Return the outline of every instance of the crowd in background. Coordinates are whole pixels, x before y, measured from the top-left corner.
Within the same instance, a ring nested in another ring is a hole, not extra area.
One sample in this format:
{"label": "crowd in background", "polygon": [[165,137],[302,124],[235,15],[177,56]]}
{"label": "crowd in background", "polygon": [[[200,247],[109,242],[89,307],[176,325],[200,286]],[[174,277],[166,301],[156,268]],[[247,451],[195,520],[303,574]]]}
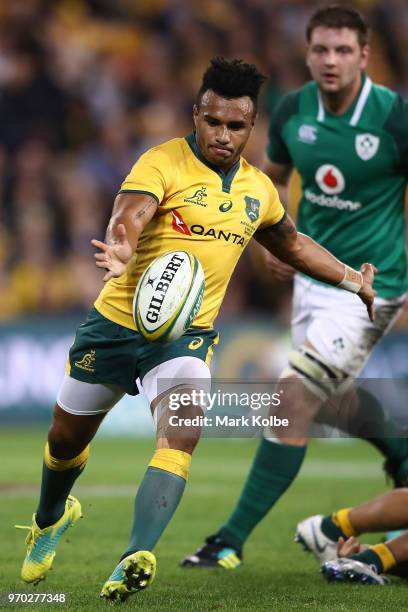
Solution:
{"label": "crowd in background", "polygon": [[[191,132],[191,110],[203,71],[212,56],[238,57],[254,63],[269,77],[262,96],[259,123],[245,153],[254,164],[261,160],[266,142],[267,116],[281,94],[302,84],[309,78],[304,59],[306,22],[318,3],[303,0],[0,0],[0,320],[8,320],[25,315],[83,311],[88,308],[102,285],[101,272],[94,265],[90,238],[102,238],[117,190],[136,158],[150,146]],[[353,3],[363,11],[372,26],[370,76],[408,96],[408,7],[405,0],[362,1]],[[224,307],[224,314],[264,310],[285,321],[289,313],[290,287],[275,286],[247,254],[240,263]]]}

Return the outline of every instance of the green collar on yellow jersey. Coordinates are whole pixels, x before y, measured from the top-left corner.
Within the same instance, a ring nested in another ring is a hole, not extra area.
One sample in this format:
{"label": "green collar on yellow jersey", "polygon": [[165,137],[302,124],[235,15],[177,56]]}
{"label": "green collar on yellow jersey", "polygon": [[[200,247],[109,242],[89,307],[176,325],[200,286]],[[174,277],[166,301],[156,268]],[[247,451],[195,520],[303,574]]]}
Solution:
{"label": "green collar on yellow jersey", "polygon": [[205,165],[213,171],[218,174],[221,179],[222,183],[222,191],[226,193],[230,192],[232,182],[235,176],[239,169],[240,165],[240,159],[225,173],[219,168],[211,164],[204,156],[198,146],[195,136],[195,132],[193,131],[185,138],[191,149],[194,155]]}

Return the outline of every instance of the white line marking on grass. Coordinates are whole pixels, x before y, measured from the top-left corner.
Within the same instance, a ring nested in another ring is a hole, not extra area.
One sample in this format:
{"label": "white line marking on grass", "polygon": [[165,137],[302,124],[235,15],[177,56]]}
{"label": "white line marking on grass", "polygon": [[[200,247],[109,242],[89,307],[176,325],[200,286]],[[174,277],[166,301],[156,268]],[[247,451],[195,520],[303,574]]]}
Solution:
{"label": "white line marking on grass", "polygon": [[[378,462],[362,462],[335,460],[337,461],[306,460],[298,478],[310,479],[329,480],[333,483],[337,480],[352,480],[381,478],[383,475]],[[193,495],[211,495],[220,483],[225,489],[238,491],[242,481],[242,477],[249,469],[250,461],[244,470],[233,471],[233,465],[224,464],[225,470],[220,471],[211,481],[202,482],[202,477],[194,482],[194,467],[188,489]],[[73,491],[74,495],[93,497],[133,497],[137,490],[139,482],[134,484],[96,484],[84,485],[78,484]],[[0,498],[11,497],[39,496],[39,485],[12,483],[0,483]]]}

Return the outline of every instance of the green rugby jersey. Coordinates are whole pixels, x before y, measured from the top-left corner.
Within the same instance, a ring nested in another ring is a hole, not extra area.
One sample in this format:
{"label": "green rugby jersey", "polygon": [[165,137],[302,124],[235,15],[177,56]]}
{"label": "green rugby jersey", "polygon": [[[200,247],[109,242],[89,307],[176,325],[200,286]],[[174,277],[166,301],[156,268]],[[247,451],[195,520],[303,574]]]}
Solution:
{"label": "green rugby jersey", "polygon": [[361,90],[349,109],[342,116],[335,116],[325,109],[316,83],[312,81],[281,99],[270,121],[268,155],[271,161],[281,164],[292,164],[299,171],[302,181],[302,193],[297,222],[299,231],[306,233],[344,262],[357,269],[366,261],[373,263],[378,269],[374,285],[380,297],[393,298],[407,290],[407,263],[405,242],[404,197],[408,174],[408,103],[390,89],[375,84],[364,74]]}

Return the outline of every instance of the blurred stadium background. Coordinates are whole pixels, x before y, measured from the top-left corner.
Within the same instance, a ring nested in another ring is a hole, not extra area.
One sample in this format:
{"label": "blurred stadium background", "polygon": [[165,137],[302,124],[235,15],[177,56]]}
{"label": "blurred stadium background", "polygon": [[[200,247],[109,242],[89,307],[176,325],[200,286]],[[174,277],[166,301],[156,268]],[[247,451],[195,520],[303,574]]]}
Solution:
{"label": "blurred stadium background", "polygon": [[[266,143],[267,115],[283,92],[301,85],[308,77],[304,59],[304,28],[316,2],[295,0],[194,0],[88,0],[0,0],[0,421],[47,419],[63,370],[66,353],[76,327],[102,286],[100,271],[94,266],[90,238],[103,236],[115,194],[135,159],[150,146],[191,131],[191,110],[201,75],[211,56],[222,54],[255,62],[270,78],[264,89],[259,122],[245,155],[255,164],[261,160]],[[290,313],[291,285],[274,284],[250,252],[243,257],[229,289],[218,323],[222,336],[214,368],[218,377],[274,376],[280,371],[289,341],[287,330]],[[367,1],[355,3],[365,12],[372,27],[370,76],[408,95],[408,9],[405,0]],[[371,361],[368,376],[408,376],[406,353],[408,318],[407,314]],[[291,208],[295,209],[299,185],[294,177]],[[144,434],[149,423],[148,419],[130,430]]]}
{"label": "blurred stadium background", "polygon": [[[256,63],[269,78],[263,94],[258,123],[245,154],[255,164],[261,161],[267,137],[267,117],[280,95],[309,79],[304,59],[304,27],[311,12],[321,3],[303,0],[0,0],[0,429],[0,492],[10,511],[8,525],[25,520],[32,511],[40,475],[41,447],[74,331],[102,286],[100,271],[94,265],[90,238],[103,236],[115,194],[135,159],[150,146],[191,131],[191,109],[203,70],[212,56],[240,57]],[[281,370],[289,344],[291,285],[277,284],[267,278],[254,253],[248,252],[242,259],[232,281],[218,323],[222,338],[213,364],[219,378],[275,377]],[[218,442],[204,441],[191,479],[198,478],[181,510],[190,521],[189,531],[182,533],[183,517],[163,540],[181,546],[174,556],[190,551],[207,532],[206,519],[213,512],[210,530],[222,519],[239,489],[254,445],[231,441],[231,454]],[[118,485],[129,486],[115,495],[126,497],[127,509],[123,522],[127,524],[133,488],[149,455],[150,441],[140,441],[139,451],[117,436],[152,436],[151,418],[142,399],[125,398],[104,423],[95,462],[82,485],[92,497],[91,487],[116,481],[108,461],[122,460],[132,447],[137,471],[129,470],[119,478]],[[370,76],[408,96],[408,8],[406,0],[362,0],[356,3],[372,25]],[[333,477],[325,481],[323,454],[317,449],[316,460],[290,494],[288,505],[296,520],[317,510],[330,510],[340,492],[330,492]],[[408,378],[408,316],[406,312],[383,344],[377,349],[365,371],[367,377]],[[382,487],[374,454],[356,446],[344,468],[339,467],[339,478],[356,502]],[[324,507],[317,508],[304,498],[311,484],[325,490]],[[15,576],[15,539],[7,527],[4,536]],[[296,177],[292,178],[291,211],[295,214],[299,187]],[[224,599],[215,587],[215,607],[235,606],[234,599]],[[365,480],[363,490],[352,472],[359,457]],[[225,489],[227,483],[225,510],[217,497],[217,488]],[[255,541],[265,548],[266,528]],[[338,462],[342,454],[332,449],[331,461]],[[291,537],[293,521],[280,535]],[[223,461],[225,478],[216,478]],[[206,518],[203,524],[197,519],[201,509]],[[276,609],[293,609],[289,601]],[[297,495],[302,495],[302,508],[298,508]],[[275,517],[284,519],[282,506]],[[308,608],[320,609],[308,599]],[[192,578],[197,597],[200,587]],[[110,542],[103,544],[111,556]],[[278,564],[285,558],[280,548]],[[260,581],[267,585],[267,574]]]}

